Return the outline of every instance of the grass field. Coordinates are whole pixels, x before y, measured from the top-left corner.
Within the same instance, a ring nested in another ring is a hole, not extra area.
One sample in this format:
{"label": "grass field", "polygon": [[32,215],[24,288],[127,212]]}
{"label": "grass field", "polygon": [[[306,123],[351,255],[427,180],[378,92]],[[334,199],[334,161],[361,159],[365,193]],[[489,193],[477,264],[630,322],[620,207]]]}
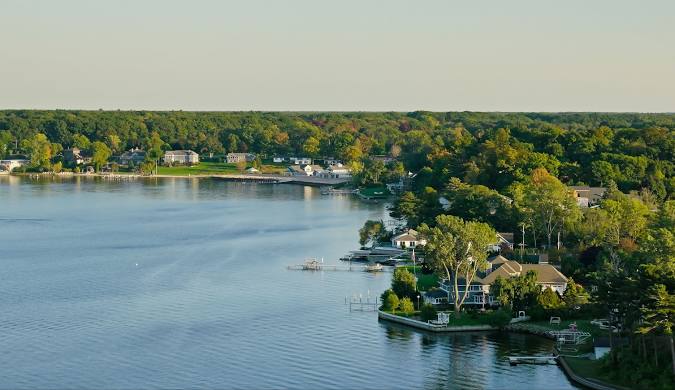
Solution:
{"label": "grass field", "polygon": [[416,267],[416,275],[418,279],[418,290],[423,291],[427,291],[432,288],[438,287],[438,281],[439,279],[437,275],[433,274],[423,274],[420,266],[414,266],[410,265],[405,267],[409,272],[414,273]]}
{"label": "grass field", "polygon": [[[175,175],[179,176],[198,175],[236,174],[242,173],[237,168],[236,164],[223,163],[219,162],[200,162],[199,164],[192,166],[175,166],[171,167],[163,166],[158,166],[158,174],[163,175]],[[270,173],[281,174],[284,170],[284,166],[267,165],[263,165],[262,169],[262,173]]]}

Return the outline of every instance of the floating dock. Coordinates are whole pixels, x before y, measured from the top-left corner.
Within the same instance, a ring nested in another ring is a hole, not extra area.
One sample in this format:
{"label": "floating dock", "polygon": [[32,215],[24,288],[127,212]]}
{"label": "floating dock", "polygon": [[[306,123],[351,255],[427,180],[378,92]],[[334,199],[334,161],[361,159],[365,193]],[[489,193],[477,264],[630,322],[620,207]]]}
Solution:
{"label": "floating dock", "polygon": [[557,356],[553,355],[547,356],[509,356],[508,359],[510,365],[514,366],[520,364],[529,364],[542,365],[557,364]]}

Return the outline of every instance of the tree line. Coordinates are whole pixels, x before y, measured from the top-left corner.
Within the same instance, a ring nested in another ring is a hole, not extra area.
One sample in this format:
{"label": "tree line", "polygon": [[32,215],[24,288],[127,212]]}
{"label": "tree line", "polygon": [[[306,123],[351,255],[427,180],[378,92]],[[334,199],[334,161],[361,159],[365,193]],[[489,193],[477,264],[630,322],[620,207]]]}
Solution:
{"label": "tree line", "polygon": [[[303,154],[310,157],[331,156],[353,164],[357,172],[378,172],[379,166],[368,163],[368,155],[390,155],[397,158],[401,164],[391,170],[416,172],[426,167],[432,173],[433,187],[438,188],[454,176],[469,184],[482,185],[501,191],[530,174],[533,169],[543,167],[566,184],[605,185],[612,181],[624,192],[648,188],[660,200],[672,198],[675,191],[673,152],[675,148],[675,114],[550,113],[485,113],[463,112],[435,113],[431,112],[343,113],[217,112],[82,111],[0,110],[0,156],[28,152],[25,142],[42,133],[53,146],[52,155],[58,155],[59,148],[68,148],[78,144],[82,137],[105,144],[113,155],[133,147],[149,147],[154,133],[161,139],[163,149],[192,149],[201,154],[220,154],[230,152],[249,152],[267,155]],[[390,176],[386,174],[363,178],[363,183],[384,181]]]}

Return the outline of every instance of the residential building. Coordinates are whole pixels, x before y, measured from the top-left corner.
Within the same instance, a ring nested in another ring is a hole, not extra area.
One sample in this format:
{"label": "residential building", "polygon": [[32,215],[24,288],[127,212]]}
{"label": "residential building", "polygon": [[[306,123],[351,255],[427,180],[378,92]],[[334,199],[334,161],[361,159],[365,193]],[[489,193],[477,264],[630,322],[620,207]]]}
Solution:
{"label": "residential building", "polygon": [[30,160],[26,159],[7,159],[3,160],[0,160],[0,167],[1,169],[6,171],[11,172],[16,168],[17,168],[21,167],[30,163]]}
{"label": "residential building", "polygon": [[327,169],[323,170],[320,175],[321,177],[330,178],[351,178],[351,170],[341,164],[330,165]]}
{"label": "residential building", "polygon": [[278,157],[273,157],[273,162],[276,163],[282,163],[286,160],[285,157],[280,157],[276,156]]}
{"label": "residential building", "polygon": [[424,303],[427,304],[435,305],[448,304],[448,294],[446,291],[439,289],[433,289],[428,291],[423,294]]}
{"label": "residential building", "polygon": [[199,154],[191,150],[175,150],[171,151],[166,151],[164,155],[163,160],[165,164],[176,164],[193,165],[199,163]]}
{"label": "residential building", "polygon": [[[550,264],[522,264],[516,261],[509,260],[501,256],[490,258],[488,268],[482,273],[482,277],[476,276],[469,286],[469,294],[464,303],[466,305],[496,305],[497,302],[494,297],[490,295],[490,287],[498,277],[509,278],[524,275],[529,271],[535,271],[537,276],[536,284],[543,289],[549,288],[561,295],[563,294],[567,287],[567,277]],[[453,283],[444,278],[439,283],[439,287],[448,294],[448,300],[453,302],[454,290]],[[460,281],[458,288],[460,295],[463,295],[467,287],[465,281]]]}
{"label": "residential building", "polygon": [[119,156],[119,161],[121,165],[138,165],[144,162],[146,157],[146,153],[144,150],[137,148],[133,148],[128,151],[124,152],[123,154]]}
{"label": "residential building", "polygon": [[308,157],[289,157],[289,162],[291,162],[296,165],[311,165],[312,163],[312,159]]}
{"label": "residential building", "polygon": [[73,147],[71,148],[63,150],[63,162],[68,165],[77,165],[82,164],[86,162],[85,158],[82,155],[82,151],[77,147]]}
{"label": "residential building", "polygon": [[514,246],[514,233],[497,233],[496,237],[496,241],[490,245],[490,250],[493,252],[498,252],[502,250],[502,249],[506,247],[513,250]]}
{"label": "residential building", "polygon": [[255,154],[249,153],[228,153],[226,156],[226,162],[229,163],[250,162],[254,161],[256,157]]}
{"label": "residential building", "polygon": [[570,186],[569,188],[571,189],[576,200],[578,205],[585,208],[594,206],[598,204],[602,199],[604,195],[608,188],[602,187],[576,186]]}
{"label": "residential building", "polygon": [[412,229],[409,229],[405,231],[392,237],[391,240],[392,246],[398,248],[414,248],[418,246],[426,244],[426,240],[420,236],[418,232]]}

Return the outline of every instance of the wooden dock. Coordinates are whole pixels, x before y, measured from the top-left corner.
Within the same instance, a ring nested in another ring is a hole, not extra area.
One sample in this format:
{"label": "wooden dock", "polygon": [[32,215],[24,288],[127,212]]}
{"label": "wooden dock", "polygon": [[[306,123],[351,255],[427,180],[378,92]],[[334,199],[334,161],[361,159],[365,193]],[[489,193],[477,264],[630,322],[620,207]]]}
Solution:
{"label": "wooden dock", "polygon": [[508,356],[509,364],[513,366],[520,364],[531,364],[540,365],[557,364],[557,355],[550,355],[548,356]]}

